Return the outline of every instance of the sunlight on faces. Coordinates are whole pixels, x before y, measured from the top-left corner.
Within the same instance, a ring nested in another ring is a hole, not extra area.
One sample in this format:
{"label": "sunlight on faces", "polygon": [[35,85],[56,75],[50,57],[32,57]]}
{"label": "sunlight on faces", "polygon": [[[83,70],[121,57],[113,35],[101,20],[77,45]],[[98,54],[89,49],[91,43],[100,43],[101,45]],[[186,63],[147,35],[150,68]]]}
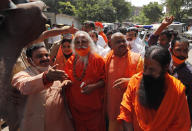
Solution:
{"label": "sunlight on faces", "polygon": [[159,44],[164,47],[169,48],[169,43],[170,41],[165,34],[161,35],[160,34],[158,41]]}
{"label": "sunlight on faces", "polygon": [[71,44],[70,42],[66,41],[62,43],[62,50],[64,54],[64,55],[68,55],[72,53]]}
{"label": "sunlight on faces", "polygon": [[33,50],[32,57],[32,61],[29,61],[31,65],[36,64],[34,66],[44,67],[48,67],[50,64],[50,57],[48,52],[46,48],[43,47],[38,49],[34,51]]}
{"label": "sunlight on faces", "polygon": [[176,42],[172,50],[172,54],[178,58],[182,60],[184,60],[188,58],[189,46],[189,44],[187,43],[176,41]]}
{"label": "sunlight on faces", "polygon": [[154,78],[156,78],[160,77],[161,73],[162,75],[162,68],[160,64],[160,63],[155,60],[151,58],[145,58],[144,61],[144,69],[143,74],[145,75],[149,75],[153,77]]}
{"label": "sunlight on faces", "polygon": [[137,36],[136,32],[132,31],[126,33],[126,37],[127,41],[132,41],[136,39],[136,34]]}
{"label": "sunlight on faces", "polygon": [[127,50],[128,52],[126,40],[124,35],[121,33],[116,33],[112,35],[111,40],[111,44],[112,50],[113,50],[115,55],[120,57],[125,55],[123,54],[126,54]]}
{"label": "sunlight on faces", "polygon": [[78,31],[75,35],[75,36],[72,42],[72,49],[74,52],[76,54],[80,56],[87,56],[90,51],[92,53],[94,51],[95,47],[95,45],[93,41],[89,35],[89,34],[83,31]]}

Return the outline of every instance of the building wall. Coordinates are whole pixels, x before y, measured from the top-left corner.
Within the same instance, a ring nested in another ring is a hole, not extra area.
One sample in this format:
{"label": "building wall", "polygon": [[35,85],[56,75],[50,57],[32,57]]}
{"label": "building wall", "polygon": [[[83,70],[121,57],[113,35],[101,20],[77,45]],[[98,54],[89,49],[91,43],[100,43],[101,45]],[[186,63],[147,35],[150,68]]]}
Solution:
{"label": "building wall", "polygon": [[72,22],[76,28],[81,28],[81,24],[79,20],[76,18],[72,16],[70,16],[63,14],[57,14],[56,17],[56,22],[54,23],[59,24],[63,24],[72,25]]}
{"label": "building wall", "polygon": [[55,24],[56,22],[56,20],[55,13],[48,12],[44,12],[44,13],[51,22],[51,24]]}
{"label": "building wall", "polygon": [[49,12],[44,12],[44,14],[48,17],[46,18],[50,19],[52,25],[55,24],[63,24],[72,25],[72,23],[73,23],[75,27],[80,29],[81,27],[81,23],[80,22],[76,17],[63,14],[57,14]]}

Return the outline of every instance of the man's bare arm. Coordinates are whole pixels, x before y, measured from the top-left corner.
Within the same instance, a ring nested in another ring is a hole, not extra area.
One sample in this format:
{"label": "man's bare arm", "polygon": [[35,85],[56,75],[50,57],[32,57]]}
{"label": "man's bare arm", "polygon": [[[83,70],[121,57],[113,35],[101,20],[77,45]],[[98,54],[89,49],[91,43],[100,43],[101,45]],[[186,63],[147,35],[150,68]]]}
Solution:
{"label": "man's bare arm", "polygon": [[174,18],[173,16],[169,17],[166,17],[163,21],[160,26],[154,33],[155,36],[159,36],[163,30],[173,22]]}
{"label": "man's bare arm", "polygon": [[17,4],[17,7],[20,8],[25,8],[25,9],[33,7],[37,7],[42,11],[46,8],[46,4],[44,2],[40,1],[35,1],[31,2],[26,4],[27,3],[21,4]]}
{"label": "man's bare arm", "polygon": [[41,34],[39,38],[32,42],[33,43],[37,43],[42,42],[46,39],[50,37],[56,36],[61,34],[65,34],[68,33],[73,34],[79,30],[77,29],[72,26],[70,27],[71,26],[67,26],[63,28],[61,28],[53,29],[45,31]]}

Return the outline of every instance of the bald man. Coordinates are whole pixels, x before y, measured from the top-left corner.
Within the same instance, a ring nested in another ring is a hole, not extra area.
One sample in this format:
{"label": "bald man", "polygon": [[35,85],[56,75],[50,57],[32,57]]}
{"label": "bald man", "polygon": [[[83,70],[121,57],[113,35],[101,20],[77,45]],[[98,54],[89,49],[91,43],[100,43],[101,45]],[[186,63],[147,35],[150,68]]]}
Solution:
{"label": "bald man", "polygon": [[129,50],[127,46],[126,40],[125,36],[121,33],[117,32],[118,33],[113,34],[111,38],[111,46],[112,50],[109,54],[107,58],[105,67],[106,71],[106,75],[107,103],[107,110],[109,122],[109,131],[121,131],[121,128],[118,121],[116,119],[120,112],[120,105],[124,91],[126,90],[129,79],[131,76],[141,71],[142,71],[143,65],[143,61],[140,55]]}

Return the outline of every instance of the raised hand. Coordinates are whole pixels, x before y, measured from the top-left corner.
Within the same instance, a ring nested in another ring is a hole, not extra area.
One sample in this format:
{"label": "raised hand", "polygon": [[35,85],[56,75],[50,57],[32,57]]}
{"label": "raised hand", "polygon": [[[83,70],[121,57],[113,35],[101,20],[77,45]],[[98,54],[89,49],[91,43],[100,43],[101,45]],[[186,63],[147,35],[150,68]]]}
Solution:
{"label": "raised hand", "polygon": [[73,24],[72,25],[68,30],[70,34],[75,34],[78,30],[79,29],[75,28]]}
{"label": "raised hand", "polygon": [[172,15],[171,17],[167,17],[162,21],[162,25],[167,26],[171,24],[173,22],[174,18]]}

